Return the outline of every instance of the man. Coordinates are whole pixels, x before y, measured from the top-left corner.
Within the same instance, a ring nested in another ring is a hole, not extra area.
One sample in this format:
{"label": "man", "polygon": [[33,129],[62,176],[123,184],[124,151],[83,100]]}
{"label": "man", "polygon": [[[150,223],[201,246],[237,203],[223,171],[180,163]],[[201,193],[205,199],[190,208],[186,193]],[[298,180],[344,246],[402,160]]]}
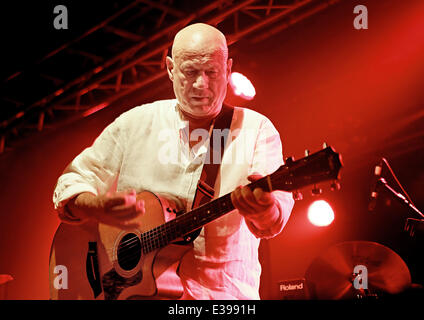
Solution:
{"label": "man", "polygon": [[[144,190],[160,193],[168,193],[187,200],[187,209],[191,206],[203,165],[209,139],[196,139],[198,132],[210,132],[213,127],[215,117],[220,113],[225,96],[232,65],[224,35],[214,27],[204,24],[193,24],[181,30],[175,37],[172,49],[172,57],[167,57],[166,61],[169,77],[173,83],[176,99],[160,101],[134,108],[123,114],[104,130],[91,147],[85,150],[73,160],[59,179],[54,194],[54,203],[61,219],[70,223],[81,223],[89,219],[126,229],[138,228],[136,218],[145,212],[144,203],[136,200],[136,194]],[[234,133],[226,147],[215,187],[215,197],[232,192],[231,198],[236,210],[205,226],[193,243],[193,248],[182,259],[179,272],[184,288],[184,299],[259,299],[259,281],[261,269],[258,259],[258,249],[260,238],[270,238],[278,234],[287,222],[294,202],[290,193],[275,191],[271,193],[256,189],[252,192],[249,188],[240,186],[273,172],[282,164],[282,149],[278,133],[268,119],[254,111],[242,108],[235,108],[230,129]],[[174,146],[173,152],[166,152],[166,146]],[[234,155],[244,155],[235,162]]]}

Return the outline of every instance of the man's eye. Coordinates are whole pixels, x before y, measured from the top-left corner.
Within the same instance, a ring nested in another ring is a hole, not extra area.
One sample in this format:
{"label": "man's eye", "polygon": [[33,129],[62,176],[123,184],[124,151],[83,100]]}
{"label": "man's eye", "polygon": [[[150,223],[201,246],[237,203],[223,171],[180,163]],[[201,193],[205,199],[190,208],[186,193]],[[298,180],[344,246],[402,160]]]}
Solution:
{"label": "man's eye", "polygon": [[195,71],[193,70],[185,70],[184,72],[187,76],[191,76],[195,75]]}
{"label": "man's eye", "polygon": [[218,72],[213,70],[212,71],[208,71],[206,72],[207,74],[210,78],[216,78],[218,74]]}

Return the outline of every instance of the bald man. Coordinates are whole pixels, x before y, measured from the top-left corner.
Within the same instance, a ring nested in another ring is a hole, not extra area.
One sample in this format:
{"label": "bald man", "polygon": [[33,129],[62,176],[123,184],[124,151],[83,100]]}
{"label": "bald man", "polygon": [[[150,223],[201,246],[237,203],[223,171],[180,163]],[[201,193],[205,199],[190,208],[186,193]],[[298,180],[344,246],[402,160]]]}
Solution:
{"label": "bald man", "polygon": [[[58,179],[53,199],[60,218],[67,223],[82,224],[88,221],[95,221],[128,230],[140,227],[138,217],[145,213],[144,202],[136,200],[136,193],[146,190],[160,194],[169,194],[185,200],[187,211],[191,207],[209,143],[209,133],[213,130],[214,120],[222,109],[233,59],[228,59],[228,50],[225,36],[214,27],[204,24],[192,24],[177,33],[172,48],[172,57],[166,57],[166,63],[169,77],[172,82],[176,99],[158,101],[134,108],[124,113],[108,126],[90,147],[86,149],[73,160]],[[259,283],[261,268],[258,258],[258,246],[261,238],[272,238],[281,232],[290,215],[294,201],[290,194],[282,191],[266,192],[260,189],[251,190],[242,186],[262,176],[272,173],[283,164],[282,147],[278,132],[267,117],[248,109],[235,107],[230,129],[231,139],[225,148],[215,188],[215,197],[231,193],[231,199],[236,210],[206,225],[182,259],[179,268],[179,273],[184,289],[183,299],[259,299]],[[174,218],[166,215],[165,220]]]}

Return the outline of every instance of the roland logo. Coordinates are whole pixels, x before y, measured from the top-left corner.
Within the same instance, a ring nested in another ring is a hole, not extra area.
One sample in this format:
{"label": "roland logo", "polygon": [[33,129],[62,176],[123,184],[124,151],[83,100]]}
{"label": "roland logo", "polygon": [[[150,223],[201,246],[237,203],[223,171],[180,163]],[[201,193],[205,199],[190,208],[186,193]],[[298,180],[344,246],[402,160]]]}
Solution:
{"label": "roland logo", "polygon": [[303,290],[303,284],[302,282],[298,284],[290,284],[286,285],[284,284],[280,284],[280,291],[290,291],[299,290]]}

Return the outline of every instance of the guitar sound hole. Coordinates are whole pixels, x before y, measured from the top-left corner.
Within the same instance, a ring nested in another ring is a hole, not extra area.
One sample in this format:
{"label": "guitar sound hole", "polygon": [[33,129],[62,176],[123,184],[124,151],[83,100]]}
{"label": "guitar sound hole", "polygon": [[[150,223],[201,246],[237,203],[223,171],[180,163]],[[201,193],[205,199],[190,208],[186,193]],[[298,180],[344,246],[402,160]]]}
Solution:
{"label": "guitar sound hole", "polygon": [[122,269],[127,271],[131,270],[136,267],[141,257],[141,244],[140,240],[137,235],[132,233],[127,233],[121,240],[118,246],[117,255],[119,265]]}

